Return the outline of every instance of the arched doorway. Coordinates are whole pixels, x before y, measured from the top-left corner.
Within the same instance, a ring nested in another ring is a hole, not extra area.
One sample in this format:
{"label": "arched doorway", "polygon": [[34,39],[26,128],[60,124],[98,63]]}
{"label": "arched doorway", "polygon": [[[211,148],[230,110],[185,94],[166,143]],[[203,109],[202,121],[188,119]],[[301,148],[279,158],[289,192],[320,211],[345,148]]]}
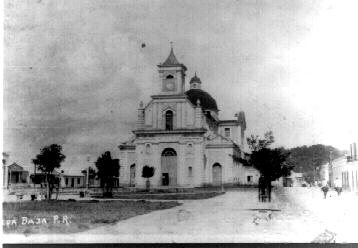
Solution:
{"label": "arched doorway", "polygon": [[177,154],[175,150],[171,148],[167,148],[163,150],[161,157],[161,165],[162,181],[162,185],[167,186],[172,186],[177,185]]}
{"label": "arched doorway", "polygon": [[132,164],[130,167],[130,187],[134,187],[135,185],[135,171],[136,169],[135,164]]}
{"label": "arched doorway", "polygon": [[215,163],[213,166],[212,170],[213,184],[217,186],[222,184],[222,167],[219,163]]}

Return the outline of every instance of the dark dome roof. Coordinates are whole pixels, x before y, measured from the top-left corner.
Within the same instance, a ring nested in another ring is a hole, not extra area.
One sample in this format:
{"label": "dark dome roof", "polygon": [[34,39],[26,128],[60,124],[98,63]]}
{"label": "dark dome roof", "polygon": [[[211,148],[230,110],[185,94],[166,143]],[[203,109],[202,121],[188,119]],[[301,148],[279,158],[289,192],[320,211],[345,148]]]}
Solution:
{"label": "dark dome roof", "polygon": [[200,89],[191,89],[187,91],[186,90],[186,95],[187,95],[192,104],[196,106],[198,98],[200,101],[200,105],[205,109],[214,110],[218,110],[218,108],[215,99],[208,93]]}
{"label": "dark dome roof", "polygon": [[199,77],[197,77],[196,72],[194,76],[195,77],[192,77],[189,83],[190,84],[194,83],[195,82],[200,83],[201,85],[201,81]]}

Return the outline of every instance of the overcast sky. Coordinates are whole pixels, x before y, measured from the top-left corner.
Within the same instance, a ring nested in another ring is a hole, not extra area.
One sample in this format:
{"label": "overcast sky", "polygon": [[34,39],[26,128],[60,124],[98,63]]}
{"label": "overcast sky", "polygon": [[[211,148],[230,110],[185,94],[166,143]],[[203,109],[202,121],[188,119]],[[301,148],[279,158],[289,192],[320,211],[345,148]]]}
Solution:
{"label": "overcast sky", "polygon": [[277,146],[289,147],[321,143],[347,150],[350,143],[358,140],[357,100],[358,90],[358,70],[357,1],[298,1],[294,0],[248,1],[158,1],[140,0],[132,1],[105,0],[47,1],[41,0],[9,1],[5,1],[4,119],[4,150],[10,153],[10,162],[17,162],[27,168],[32,168],[31,161],[43,146],[55,143],[62,145],[67,158],[64,167],[76,172],[86,164],[88,155],[92,161],[107,149],[118,157],[117,146],[131,135],[130,131],[136,121],[138,103],[142,100],[147,103],[160,84],[156,65],[165,60],[170,51],[170,41],[174,41],[174,51],[179,61],[188,67],[186,86],[196,70],[203,83],[202,88],[210,93],[217,101],[221,119],[232,119],[237,111],[245,111],[248,129],[247,134],[262,134],[266,131],[273,130]]}

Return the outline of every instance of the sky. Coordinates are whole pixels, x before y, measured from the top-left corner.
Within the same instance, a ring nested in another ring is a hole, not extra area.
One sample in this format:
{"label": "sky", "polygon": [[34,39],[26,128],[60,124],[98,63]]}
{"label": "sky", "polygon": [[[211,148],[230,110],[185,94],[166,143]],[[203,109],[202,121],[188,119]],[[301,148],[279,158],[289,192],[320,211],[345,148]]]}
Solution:
{"label": "sky", "polygon": [[332,145],[340,149],[348,149],[350,143],[358,140],[357,96],[358,88],[357,60],[358,56],[357,1],[305,0],[201,0],[193,1],[153,0],[105,0],[47,1],[41,0],[11,1],[7,0],[4,5],[5,10],[4,27],[3,144],[4,150],[10,154],[9,163],[16,162],[28,169],[33,167],[31,161],[42,147],[55,143],[62,145],[66,158],[63,169],[76,172],[94,162],[99,155],[108,150],[118,158],[118,145],[129,138],[137,117],[137,110],[140,100],[148,104],[151,95],[158,92],[160,83],[156,66],[165,60],[169,53],[171,41],[178,60],[187,66],[186,88],[195,71],[202,81],[202,89],[210,93],[217,101],[221,119],[233,119],[236,112],[245,110],[247,126],[246,135],[263,133],[272,129],[276,141],[275,146],[291,147],[316,144]]}

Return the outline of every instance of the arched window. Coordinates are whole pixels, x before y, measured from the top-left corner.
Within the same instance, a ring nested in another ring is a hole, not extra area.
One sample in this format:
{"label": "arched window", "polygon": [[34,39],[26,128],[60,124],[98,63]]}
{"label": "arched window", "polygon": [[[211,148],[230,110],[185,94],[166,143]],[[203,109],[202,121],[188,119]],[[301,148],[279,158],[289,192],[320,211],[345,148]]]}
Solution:
{"label": "arched window", "polygon": [[175,78],[171,75],[169,75],[165,78],[168,79],[172,79]]}
{"label": "arched window", "polygon": [[165,116],[165,130],[173,130],[173,112],[171,110],[167,110],[169,111],[166,111]]}
{"label": "arched window", "polygon": [[167,148],[163,150],[162,155],[162,156],[166,157],[173,156],[177,156],[177,155],[176,151],[172,148]]}
{"label": "arched window", "polygon": [[192,168],[190,165],[188,168],[188,176],[191,177],[193,176]]}
{"label": "arched window", "polygon": [[194,144],[190,143],[187,145],[187,152],[186,150],[187,154],[192,154],[193,152],[193,145]]}
{"label": "arched window", "polygon": [[150,144],[146,144],[145,146],[145,150],[146,154],[150,154],[151,152],[151,148]]}

